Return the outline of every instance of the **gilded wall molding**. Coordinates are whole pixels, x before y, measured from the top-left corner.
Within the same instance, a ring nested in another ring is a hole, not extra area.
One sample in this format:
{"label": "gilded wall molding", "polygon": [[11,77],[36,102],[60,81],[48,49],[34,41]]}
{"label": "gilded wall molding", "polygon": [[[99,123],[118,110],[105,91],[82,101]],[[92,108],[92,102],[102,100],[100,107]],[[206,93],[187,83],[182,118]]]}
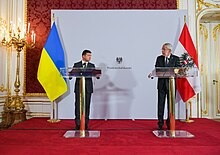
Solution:
{"label": "gilded wall molding", "polygon": [[[5,27],[6,29],[6,20],[0,17],[0,34],[1,34],[5,33],[2,31]],[[0,81],[1,82],[0,85],[0,92],[5,92],[6,90],[6,93],[8,89],[7,88],[5,85],[4,81],[5,82],[2,78],[2,81]],[[4,76],[4,74],[1,74],[1,76]],[[3,57],[0,59],[5,59]],[[0,60],[1,61],[3,62],[3,60]],[[2,46],[1,48],[3,48]],[[2,63],[1,65],[3,65]]]}
{"label": "gilded wall molding", "polygon": [[178,9],[180,9],[180,2],[179,1],[181,0],[176,0],[177,8]]}
{"label": "gilded wall molding", "polygon": [[47,97],[46,93],[24,93],[23,95],[27,97]]}
{"label": "gilded wall molding", "polygon": [[[205,63],[207,60],[206,58],[206,61],[202,61],[204,62],[200,65],[204,67],[201,67],[202,72],[201,70],[201,75],[202,77],[202,74],[205,79],[206,87],[204,92],[206,97],[205,98],[205,108],[206,109],[202,110],[202,114],[207,115],[208,115],[209,108],[208,91],[208,77],[207,73],[208,67],[207,65],[209,64]],[[206,27],[202,24],[200,24],[200,31],[201,33],[204,37],[204,42],[200,45],[202,45],[202,49],[204,57],[207,57],[207,52],[206,54],[207,49],[206,42],[207,44],[208,35],[208,31]]]}
{"label": "gilded wall molding", "polygon": [[[26,70],[26,47],[23,49],[24,53],[24,69],[23,84],[23,95],[27,95],[25,94],[26,90],[26,72],[25,74]],[[25,0],[24,3],[24,24],[27,25],[27,0]]]}
{"label": "gilded wall molding", "polygon": [[7,90],[4,85],[3,82],[0,87],[0,92],[2,92],[7,91]]}
{"label": "gilded wall molding", "polygon": [[217,38],[217,33],[220,28],[220,24],[216,25],[213,29],[213,36],[215,42]]}
{"label": "gilded wall molding", "polygon": [[27,116],[32,117],[50,117],[51,114],[49,113],[44,112],[46,113],[43,112],[27,112]]}
{"label": "gilded wall molding", "polygon": [[200,24],[200,31],[203,32],[206,42],[208,38],[208,31],[206,27],[202,24]]}
{"label": "gilded wall molding", "polygon": [[[205,62],[204,60],[203,63],[202,63],[200,68],[201,70],[201,77],[204,77],[205,79],[206,87],[204,92],[206,97],[205,98],[205,107],[204,111],[202,108],[202,114],[207,115],[208,115],[209,108],[209,104],[207,103],[209,103],[208,94],[209,90],[207,86],[208,86],[208,74],[207,76],[208,64],[206,62],[207,60],[207,58]],[[202,43],[202,47],[201,47],[202,49],[204,58],[205,58],[209,57],[207,55],[207,46],[208,32],[207,28],[202,24],[200,24],[200,33],[204,38],[204,42]]]}
{"label": "gilded wall molding", "polygon": [[[198,51],[199,61],[200,65],[203,61],[202,56],[202,50],[201,52],[200,48],[202,45],[199,40],[200,40],[200,27],[201,29],[200,24],[201,20],[203,16],[210,13],[213,14],[217,12],[218,12],[219,14],[220,10],[219,8],[209,7],[205,7],[207,8],[202,8],[199,10],[195,10],[197,11],[196,14],[196,30],[197,44],[196,44]],[[200,92],[199,97],[200,95],[199,102],[201,103],[199,107],[198,108],[200,112],[200,116],[199,114],[198,117],[202,117],[202,115],[210,117],[211,117],[215,116],[211,114],[208,115],[204,113],[206,113],[206,111],[203,112],[202,105],[202,97]],[[197,0],[197,4],[198,4],[197,7],[203,6],[203,4],[202,3],[198,3],[200,1],[198,0]],[[208,83],[210,87],[210,81],[212,84],[211,78],[208,82]],[[211,90],[208,91],[210,97]],[[211,36],[211,34],[207,34],[210,36]],[[211,30],[210,33],[212,33]],[[209,41],[211,39],[210,37]],[[202,68],[201,66],[200,68]],[[210,72],[209,70],[208,72]],[[210,98],[209,100],[211,100]]]}
{"label": "gilded wall molding", "polygon": [[[219,45],[220,39],[219,35],[216,35],[220,33],[220,24],[216,25],[213,29],[213,36],[215,47],[215,58],[216,60],[214,61],[219,63],[219,59],[218,61],[220,54],[219,49],[220,49]],[[216,91],[215,97],[216,95],[216,115],[220,115],[220,111],[219,106],[220,108],[219,101],[219,89],[216,85],[215,89]],[[217,73],[215,79],[216,81],[220,81],[218,80],[219,78],[219,73],[218,75],[220,68],[218,68],[219,64],[216,64],[217,68],[216,66],[216,70],[215,72]],[[220,84],[217,83],[217,85],[220,85]]]}
{"label": "gilded wall molding", "polygon": [[204,2],[204,0],[197,0],[198,6],[198,7],[197,11],[201,11],[203,6],[210,8],[211,7],[216,8],[220,8],[220,5],[218,4],[208,3],[210,2]]}
{"label": "gilded wall molding", "polygon": [[7,95],[2,95],[4,96],[0,96],[0,100],[2,97],[3,99],[7,97]]}

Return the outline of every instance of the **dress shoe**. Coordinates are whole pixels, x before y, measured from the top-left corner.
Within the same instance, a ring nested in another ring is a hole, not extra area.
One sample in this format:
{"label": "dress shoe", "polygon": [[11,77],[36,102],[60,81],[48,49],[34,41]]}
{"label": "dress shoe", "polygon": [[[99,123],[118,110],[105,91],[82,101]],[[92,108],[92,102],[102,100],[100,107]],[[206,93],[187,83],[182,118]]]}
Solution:
{"label": "dress shoe", "polygon": [[158,130],[162,130],[162,126],[159,125],[158,128]]}
{"label": "dress shoe", "polygon": [[167,124],[167,130],[170,130],[170,124]]}
{"label": "dress shoe", "polygon": [[76,125],[75,128],[75,130],[80,130],[80,126],[78,125]]}

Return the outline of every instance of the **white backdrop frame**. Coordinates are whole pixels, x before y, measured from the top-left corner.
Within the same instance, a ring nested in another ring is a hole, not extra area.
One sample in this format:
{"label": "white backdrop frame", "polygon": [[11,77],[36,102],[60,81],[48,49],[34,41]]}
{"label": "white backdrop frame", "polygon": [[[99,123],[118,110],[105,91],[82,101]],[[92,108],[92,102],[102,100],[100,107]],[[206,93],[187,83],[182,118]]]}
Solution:
{"label": "white backdrop frame", "polygon": [[[184,22],[184,18],[187,14],[187,10],[51,10],[52,16],[54,15],[66,56],[66,63],[70,68],[76,62],[81,60],[81,54],[84,49],[90,49],[92,52],[92,62],[103,69],[103,74],[100,80],[94,79],[94,91],[92,98],[90,115],[92,119],[157,119],[157,79],[151,80],[146,77],[152,71],[154,67],[156,57],[161,54],[161,47],[166,42],[173,44],[173,51],[175,48]],[[68,81],[68,92],[58,100],[58,118],[63,119],[74,119],[74,93],[73,89],[75,80]],[[185,104],[176,104],[176,118],[185,118]],[[121,63],[116,61],[117,58],[122,59]],[[168,113],[165,109],[165,115]]]}

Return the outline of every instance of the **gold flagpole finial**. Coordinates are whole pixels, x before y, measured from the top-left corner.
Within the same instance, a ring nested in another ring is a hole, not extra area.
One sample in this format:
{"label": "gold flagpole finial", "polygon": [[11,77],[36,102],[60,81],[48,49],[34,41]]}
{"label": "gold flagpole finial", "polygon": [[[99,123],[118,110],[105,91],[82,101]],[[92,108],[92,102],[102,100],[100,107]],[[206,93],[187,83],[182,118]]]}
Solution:
{"label": "gold flagpole finial", "polygon": [[56,22],[55,21],[55,14],[53,12],[52,19],[52,23]]}
{"label": "gold flagpole finial", "polygon": [[186,23],[186,15],[184,15],[184,23]]}

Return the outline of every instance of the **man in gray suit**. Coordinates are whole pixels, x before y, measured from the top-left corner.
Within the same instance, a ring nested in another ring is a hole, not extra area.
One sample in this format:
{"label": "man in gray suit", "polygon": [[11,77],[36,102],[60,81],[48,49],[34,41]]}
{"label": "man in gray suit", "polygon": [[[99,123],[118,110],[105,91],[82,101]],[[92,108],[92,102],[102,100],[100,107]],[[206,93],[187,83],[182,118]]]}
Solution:
{"label": "man in gray suit", "polygon": [[[85,111],[85,129],[88,130],[89,117],[90,109],[91,96],[93,92],[93,84],[91,76],[90,78],[85,78],[85,106],[86,104]],[[75,96],[75,130],[79,130],[80,128],[80,78],[76,78],[75,85],[75,90],[74,88]],[[73,64],[75,65],[72,67],[78,68],[82,67],[83,68],[95,68],[95,66],[94,64],[89,62],[90,61],[92,56],[92,52],[89,50],[84,50],[82,53],[82,60]]]}

